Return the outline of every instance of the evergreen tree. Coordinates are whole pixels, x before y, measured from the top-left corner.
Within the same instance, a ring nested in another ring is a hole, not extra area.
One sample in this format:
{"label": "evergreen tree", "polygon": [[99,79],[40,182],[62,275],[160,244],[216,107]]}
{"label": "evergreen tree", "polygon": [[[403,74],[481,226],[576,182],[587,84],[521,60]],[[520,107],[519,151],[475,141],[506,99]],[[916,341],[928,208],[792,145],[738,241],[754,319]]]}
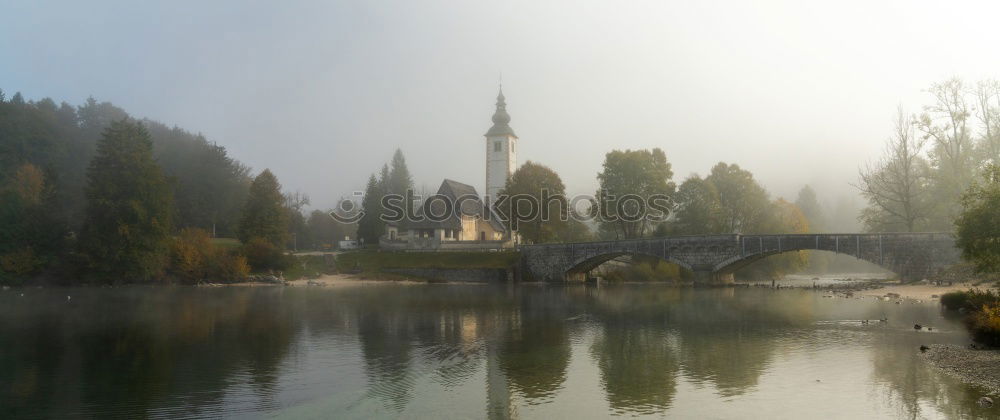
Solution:
{"label": "evergreen tree", "polygon": [[384,232],[384,223],[381,219],[382,212],[381,199],[383,195],[383,184],[372,174],[368,181],[362,203],[362,208],[365,213],[358,223],[358,227],[357,236],[366,244],[376,244],[379,238]]}
{"label": "evergreen tree", "polygon": [[811,232],[821,232],[826,230],[826,221],[821,207],[817,199],[815,191],[809,185],[805,185],[799,192],[795,204],[803,213],[809,222]]}
{"label": "evergreen tree", "polygon": [[407,167],[405,159],[401,150],[397,149],[394,154],[391,163],[391,168],[388,175],[387,192],[391,194],[396,194],[403,195],[408,190],[413,190],[413,182],[412,177]]}
{"label": "evergreen tree", "polygon": [[171,226],[172,193],[170,184],[153,158],[151,138],[141,123],[125,120],[112,122],[97,145],[97,154],[87,170],[86,203],[85,217],[79,244],[80,253],[85,256],[90,272],[112,282],[131,281],[147,281],[161,274],[166,262]]}
{"label": "evergreen tree", "polygon": [[271,171],[265,169],[251,183],[249,193],[238,228],[238,237],[245,245],[254,239],[261,239],[281,250],[288,239],[288,214],[285,207],[285,198],[281,192],[281,185]]}

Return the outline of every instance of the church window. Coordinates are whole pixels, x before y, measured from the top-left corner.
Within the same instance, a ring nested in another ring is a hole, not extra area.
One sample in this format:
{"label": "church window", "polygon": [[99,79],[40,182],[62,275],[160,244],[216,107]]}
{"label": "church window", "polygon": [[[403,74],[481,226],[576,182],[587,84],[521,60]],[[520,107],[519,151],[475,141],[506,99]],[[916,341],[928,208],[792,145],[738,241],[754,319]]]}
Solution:
{"label": "church window", "polygon": [[497,141],[495,142],[494,143],[494,152],[501,152],[502,150],[502,143],[501,141]]}

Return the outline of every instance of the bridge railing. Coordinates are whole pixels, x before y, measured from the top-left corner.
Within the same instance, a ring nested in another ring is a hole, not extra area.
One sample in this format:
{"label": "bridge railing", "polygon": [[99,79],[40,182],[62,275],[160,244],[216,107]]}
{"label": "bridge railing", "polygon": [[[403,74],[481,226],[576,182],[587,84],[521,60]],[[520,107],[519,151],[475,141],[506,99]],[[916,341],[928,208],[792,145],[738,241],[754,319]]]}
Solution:
{"label": "bridge railing", "polygon": [[881,233],[800,233],[778,234],[719,234],[697,235],[679,235],[651,238],[574,242],[547,243],[537,244],[519,244],[517,248],[529,248],[562,247],[577,245],[599,246],[616,244],[618,245],[646,243],[650,242],[691,239],[731,239],[738,243],[750,238],[794,238],[799,239],[821,237],[905,237],[932,237],[939,236],[953,238],[953,234],[949,232],[883,232]]}

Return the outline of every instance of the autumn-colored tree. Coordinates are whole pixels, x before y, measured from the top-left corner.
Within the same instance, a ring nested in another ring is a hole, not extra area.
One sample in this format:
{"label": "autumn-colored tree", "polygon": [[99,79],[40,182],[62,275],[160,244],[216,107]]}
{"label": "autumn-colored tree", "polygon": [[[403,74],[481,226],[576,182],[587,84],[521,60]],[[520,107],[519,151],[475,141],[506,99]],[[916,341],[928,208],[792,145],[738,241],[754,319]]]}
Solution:
{"label": "autumn-colored tree", "polygon": [[171,241],[169,271],[183,282],[190,283],[196,283],[209,280],[213,281],[230,282],[242,281],[247,277],[250,267],[246,257],[235,252],[218,247],[213,243],[209,232],[196,228],[185,228]]}

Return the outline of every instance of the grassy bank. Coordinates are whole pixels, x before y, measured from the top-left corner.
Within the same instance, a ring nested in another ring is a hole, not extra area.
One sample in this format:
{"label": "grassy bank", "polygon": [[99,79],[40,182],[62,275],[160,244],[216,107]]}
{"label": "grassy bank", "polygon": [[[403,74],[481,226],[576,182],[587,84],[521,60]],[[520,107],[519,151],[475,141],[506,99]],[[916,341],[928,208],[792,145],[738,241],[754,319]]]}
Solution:
{"label": "grassy bank", "polygon": [[344,273],[359,269],[363,274],[372,275],[380,273],[383,268],[429,268],[452,269],[487,268],[510,268],[517,264],[521,254],[513,251],[495,252],[384,252],[365,250],[342,253],[337,256],[337,267],[339,272]]}
{"label": "grassy bank", "polygon": [[334,267],[328,266],[322,255],[299,255],[293,257],[294,261],[284,273],[285,280],[295,280],[307,278],[316,278],[324,274],[335,274]]}

